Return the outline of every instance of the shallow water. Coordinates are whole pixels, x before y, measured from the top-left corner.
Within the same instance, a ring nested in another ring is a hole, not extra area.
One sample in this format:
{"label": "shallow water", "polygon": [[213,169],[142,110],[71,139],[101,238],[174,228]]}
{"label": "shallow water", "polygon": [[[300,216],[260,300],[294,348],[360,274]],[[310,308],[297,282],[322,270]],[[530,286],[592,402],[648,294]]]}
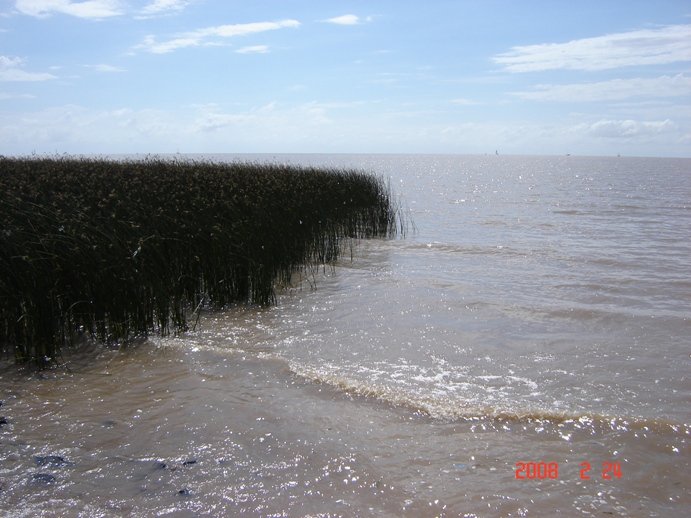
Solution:
{"label": "shallow water", "polygon": [[691,159],[405,155],[244,155],[242,159],[363,168],[389,177],[418,230],[402,239],[363,241],[334,268],[315,269],[280,294],[278,305],[268,308],[240,306],[204,314],[195,330],[182,337],[150,340],[119,350],[94,349],[65,353],[63,366],[41,376],[9,366],[0,371],[0,413],[8,422],[0,428],[0,507],[11,516],[517,516],[560,514],[567,516],[668,516],[691,510],[691,258]]}

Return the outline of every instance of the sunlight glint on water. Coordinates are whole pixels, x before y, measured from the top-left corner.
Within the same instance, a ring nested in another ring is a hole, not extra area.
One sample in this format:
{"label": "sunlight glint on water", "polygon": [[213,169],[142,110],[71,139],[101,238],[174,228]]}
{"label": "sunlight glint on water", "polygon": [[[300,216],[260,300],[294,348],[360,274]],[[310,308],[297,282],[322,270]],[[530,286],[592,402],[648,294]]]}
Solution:
{"label": "sunlight glint on water", "polygon": [[[0,414],[8,420],[0,430],[0,506],[16,516],[54,515],[121,516],[187,515],[342,516],[522,516],[559,511],[566,515],[667,516],[691,509],[689,438],[691,433],[691,161],[684,159],[406,155],[245,155],[244,159],[357,167],[386,175],[406,205],[418,232],[398,241],[363,241],[334,269],[317,269],[299,285],[281,292],[277,307],[236,307],[204,314],[196,330],[183,337],[150,340],[133,348],[65,355],[66,366],[41,378],[10,368],[0,373]],[[558,463],[558,476],[516,479],[518,463]],[[59,455],[70,464],[39,466],[36,458]],[[621,477],[604,478],[605,462],[621,467]]]}

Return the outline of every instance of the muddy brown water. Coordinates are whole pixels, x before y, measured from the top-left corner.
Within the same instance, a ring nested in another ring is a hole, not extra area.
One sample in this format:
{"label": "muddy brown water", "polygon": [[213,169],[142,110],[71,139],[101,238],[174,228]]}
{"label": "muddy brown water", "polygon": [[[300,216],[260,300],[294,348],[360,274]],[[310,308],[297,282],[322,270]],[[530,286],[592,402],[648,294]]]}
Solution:
{"label": "muddy brown water", "polygon": [[337,266],[309,271],[270,308],[239,306],[204,313],[196,329],[180,337],[152,338],[118,349],[95,346],[64,353],[59,367],[41,374],[4,364],[0,376],[0,514],[11,516],[542,516],[680,516],[691,509],[691,161],[672,159],[402,155],[271,155],[245,158],[360,167],[390,177],[418,229],[402,240],[360,242]]}

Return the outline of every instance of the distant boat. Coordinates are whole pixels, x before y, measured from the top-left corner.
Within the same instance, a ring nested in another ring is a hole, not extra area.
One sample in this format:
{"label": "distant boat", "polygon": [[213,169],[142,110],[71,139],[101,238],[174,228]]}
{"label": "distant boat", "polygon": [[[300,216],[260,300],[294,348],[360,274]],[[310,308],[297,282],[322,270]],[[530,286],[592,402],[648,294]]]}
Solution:
{"label": "distant boat", "polygon": [[496,149],[495,154],[498,155],[498,150],[497,151]]}

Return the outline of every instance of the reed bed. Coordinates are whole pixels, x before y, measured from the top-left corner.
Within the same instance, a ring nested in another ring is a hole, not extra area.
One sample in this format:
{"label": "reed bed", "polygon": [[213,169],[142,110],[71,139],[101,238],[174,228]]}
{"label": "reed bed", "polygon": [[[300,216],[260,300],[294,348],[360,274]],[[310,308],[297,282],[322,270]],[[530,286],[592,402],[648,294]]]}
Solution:
{"label": "reed bed", "polygon": [[187,330],[189,316],[202,306],[220,307],[239,302],[270,304],[275,301],[275,285],[289,283],[292,273],[307,266],[334,263],[350,238],[392,237],[405,229],[390,188],[382,178],[356,170],[303,167],[289,165],[164,159],[155,157],[122,161],[88,158],[36,156],[0,159],[0,351],[19,362],[52,363],[61,349],[85,338],[112,345],[154,332],[162,334]]}

